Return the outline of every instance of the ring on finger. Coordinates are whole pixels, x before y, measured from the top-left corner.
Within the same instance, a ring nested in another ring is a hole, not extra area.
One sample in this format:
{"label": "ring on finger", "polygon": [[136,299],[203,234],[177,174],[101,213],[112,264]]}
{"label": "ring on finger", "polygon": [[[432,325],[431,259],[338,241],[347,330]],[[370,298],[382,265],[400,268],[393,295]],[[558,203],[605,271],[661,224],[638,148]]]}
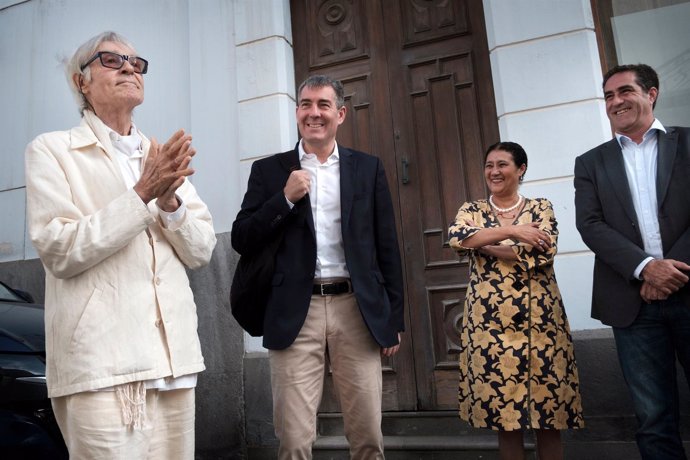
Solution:
{"label": "ring on finger", "polygon": [[545,244],[544,240],[540,239],[539,238],[538,243],[541,246]]}

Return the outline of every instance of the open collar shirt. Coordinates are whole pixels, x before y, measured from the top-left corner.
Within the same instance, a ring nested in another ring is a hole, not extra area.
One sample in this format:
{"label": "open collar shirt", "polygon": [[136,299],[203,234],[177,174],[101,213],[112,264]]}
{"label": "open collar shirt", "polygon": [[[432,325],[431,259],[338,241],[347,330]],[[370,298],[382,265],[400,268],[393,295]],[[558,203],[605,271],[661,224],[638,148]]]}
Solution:
{"label": "open collar shirt", "polygon": [[660,121],[656,119],[644,135],[642,142],[638,144],[628,137],[619,133],[615,134],[622,151],[628,183],[640,229],[645,251],[650,256],[641,262],[634,272],[634,276],[640,280],[642,270],[650,260],[663,258],[663,253],[658,216],[658,207],[656,189],[656,184],[658,149],[658,131],[667,132]]}
{"label": "open collar shirt", "polygon": [[302,169],[309,172],[311,179],[311,183],[309,195],[315,227],[317,254],[315,279],[349,278],[349,272],[346,265],[342,232],[341,202],[340,187],[340,157],[337,142],[326,162],[321,163],[314,153],[305,152],[303,140],[299,144],[299,156]]}

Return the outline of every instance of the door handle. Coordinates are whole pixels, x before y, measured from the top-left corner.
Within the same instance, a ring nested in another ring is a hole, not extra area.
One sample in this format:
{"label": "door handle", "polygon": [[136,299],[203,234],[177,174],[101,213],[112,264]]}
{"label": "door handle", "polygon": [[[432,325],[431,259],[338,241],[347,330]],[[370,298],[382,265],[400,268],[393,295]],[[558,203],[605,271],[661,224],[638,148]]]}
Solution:
{"label": "door handle", "polygon": [[402,158],[401,162],[402,168],[402,184],[405,185],[409,183],[409,162],[406,158]]}

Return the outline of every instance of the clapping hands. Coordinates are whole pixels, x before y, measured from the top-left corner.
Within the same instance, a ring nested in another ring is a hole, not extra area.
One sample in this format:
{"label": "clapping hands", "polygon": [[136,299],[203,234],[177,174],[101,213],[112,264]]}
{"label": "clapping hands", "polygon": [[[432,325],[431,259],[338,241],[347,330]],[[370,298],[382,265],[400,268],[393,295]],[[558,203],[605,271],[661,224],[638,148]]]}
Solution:
{"label": "clapping hands", "polygon": [[180,206],[174,192],[183,184],[186,177],[192,175],[195,171],[189,166],[196,151],[191,145],[191,135],[186,134],[182,129],[174,133],[168,141],[161,146],[152,137],[150,149],[139,180],[134,187],[135,191],[145,203],[157,198],[159,207],[164,211],[173,212]]}

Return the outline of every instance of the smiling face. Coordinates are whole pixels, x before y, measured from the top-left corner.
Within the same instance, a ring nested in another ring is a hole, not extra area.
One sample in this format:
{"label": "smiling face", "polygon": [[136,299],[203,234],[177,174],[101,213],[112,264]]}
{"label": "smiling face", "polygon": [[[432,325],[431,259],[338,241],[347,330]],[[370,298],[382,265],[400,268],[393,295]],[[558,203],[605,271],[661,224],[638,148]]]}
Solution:
{"label": "smiling face", "polygon": [[325,155],[329,155],[333,149],[338,126],[345,121],[346,107],[337,108],[335,92],[331,86],[315,87],[305,86],[300,93],[296,113],[299,132],[304,142],[305,152]]}
{"label": "smiling face", "polygon": [[[96,59],[89,65],[90,75],[90,81],[79,74],[74,76],[77,87],[81,78],[81,90],[96,112],[100,116],[107,113],[131,114],[134,108],[144,101],[144,84],[142,75],[134,72],[133,68],[127,60],[120,69],[107,68],[101,65],[100,60]],[[123,55],[135,55],[135,51],[121,43],[106,41],[99,46],[96,52],[107,51]]]}
{"label": "smiling face", "polygon": [[627,71],[612,75],[606,83],[604,89],[604,95],[606,103],[606,110],[615,132],[626,135],[636,142],[640,142],[644,133],[648,130],[654,120],[653,104],[658,94],[657,88],[651,88],[646,92],[635,80],[635,72]]}
{"label": "smiling face", "polygon": [[526,165],[516,166],[512,153],[502,150],[493,150],[487,155],[484,168],[486,182],[491,194],[499,197],[510,198],[516,195],[520,182],[520,178],[524,173],[526,169]]}

